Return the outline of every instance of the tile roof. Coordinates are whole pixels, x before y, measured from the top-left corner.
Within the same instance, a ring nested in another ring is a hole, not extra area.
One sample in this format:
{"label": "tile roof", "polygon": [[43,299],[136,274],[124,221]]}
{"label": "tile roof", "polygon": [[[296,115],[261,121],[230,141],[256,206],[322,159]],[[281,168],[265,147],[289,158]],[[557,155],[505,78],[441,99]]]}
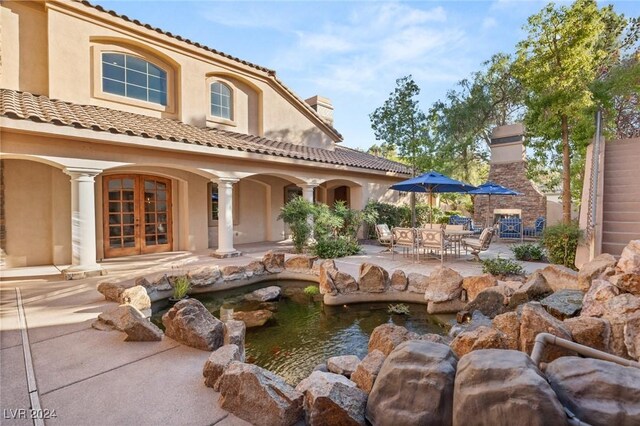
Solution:
{"label": "tile roof", "polygon": [[241,151],[264,155],[276,156],[351,167],[404,174],[410,174],[408,166],[363,152],[337,145],[334,151],[306,146],[223,130],[197,127],[176,120],[153,117],[90,105],[82,105],[51,99],[45,96],[7,89],[0,89],[0,116],[16,119],[22,119],[53,124],[133,136]]}
{"label": "tile roof", "polygon": [[86,0],[72,0],[75,2],[132,23],[158,33],[175,39],[217,55],[221,56],[263,72],[273,78],[274,82],[303,105],[303,107],[323,122],[335,135],[339,141],[343,140],[341,133],[331,125],[325,122],[321,116],[316,111],[280,80],[276,76],[276,71],[250,62],[225,53],[202,44],[171,33],[149,24],[146,24],[136,19],[132,19],[125,15],[121,15],[114,11],[103,7],[99,5],[95,5]]}

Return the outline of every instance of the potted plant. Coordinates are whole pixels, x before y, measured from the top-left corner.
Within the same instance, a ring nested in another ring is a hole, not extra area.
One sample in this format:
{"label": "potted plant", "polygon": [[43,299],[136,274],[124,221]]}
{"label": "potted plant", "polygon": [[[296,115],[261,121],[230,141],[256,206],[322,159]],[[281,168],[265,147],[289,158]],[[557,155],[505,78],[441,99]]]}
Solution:
{"label": "potted plant", "polygon": [[185,275],[178,277],[175,281],[173,287],[173,296],[168,299],[170,303],[174,304],[181,300],[188,298],[188,292],[190,288],[190,283],[188,277]]}

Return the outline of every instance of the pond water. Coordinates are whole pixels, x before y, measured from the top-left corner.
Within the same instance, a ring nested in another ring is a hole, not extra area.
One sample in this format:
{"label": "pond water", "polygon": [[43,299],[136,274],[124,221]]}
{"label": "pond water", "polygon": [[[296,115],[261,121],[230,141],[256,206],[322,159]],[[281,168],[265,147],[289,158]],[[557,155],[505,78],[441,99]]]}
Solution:
{"label": "pond water", "polygon": [[[246,329],[246,360],[265,368],[281,376],[290,384],[295,385],[310,374],[315,366],[325,362],[328,357],[341,355],[356,355],[361,358],[366,356],[369,337],[374,328],[384,323],[394,323],[420,334],[430,333],[447,334],[443,320],[427,314],[426,305],[409,304],[410,315],[388,314],[389,303],[367,303],[338,306],[326,306],[321,302],[322,296],[309,296],[302,291],[311,283],[284,281],[265,283],[233,290],[202,294],[193,296],[202,302],[212,314],[219,318],[220,307],[232,308],[236,311],[249,311],[259,309],[268,309],[274,312],[274,316],[264,326]],[[282,298],[276,302],[247,302],[243,296],[251,291],[271,285],[282,286]],[[161,316],[170,308],[165,300],[154,304],[152,321],[161,327]]]}

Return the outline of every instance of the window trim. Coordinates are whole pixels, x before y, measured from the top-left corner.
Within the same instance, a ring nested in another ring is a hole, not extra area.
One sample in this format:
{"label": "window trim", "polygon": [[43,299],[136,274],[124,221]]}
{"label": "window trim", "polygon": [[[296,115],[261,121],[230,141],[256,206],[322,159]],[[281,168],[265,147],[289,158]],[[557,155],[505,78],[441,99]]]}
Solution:
{"label": "window trim", "polygon": [[[219,76],[211,76],[206,79],[207,107],[206,114],[206,118],[207,122],[226,125],[227,126],[237,127],[237,112],[236,105],[238,88],[236,86],[231,80],[223,78]],[[212,115],[211,111],[212,99],[211,88],[214,83],[220,83],[228,87],[230,91],[231,111],[231,119],[227,119]]]}
{"label": "window trim", "polygon": [[[239,199],[240,190],[239,189],[239,182],[232,184],[233,210],[233,225],[236,226],[239,224],[239,218],[240,214],[239,209],[240,204]],[[207,187],[207,211],[208,227],[218,227],[218,220],[212,219],[212,204],[210,199],[213,186],[216,183],[212,182],[208,182]]]}
{"label": "window trim", "polygon": [[[144,108],[167,113],[176,113],[175,79],[177,74],[172,66],[149,53],[142,50],[109,43],[96,43],[92,48],[93,58],[92,62],[93,72],[92,97],[98,99]],[[162,69],[166,74],[167,85],[166,89],[167,105],[131,98],[103,91],[102,59],[103,53],[112,53],[128,55],[136,57]]]}

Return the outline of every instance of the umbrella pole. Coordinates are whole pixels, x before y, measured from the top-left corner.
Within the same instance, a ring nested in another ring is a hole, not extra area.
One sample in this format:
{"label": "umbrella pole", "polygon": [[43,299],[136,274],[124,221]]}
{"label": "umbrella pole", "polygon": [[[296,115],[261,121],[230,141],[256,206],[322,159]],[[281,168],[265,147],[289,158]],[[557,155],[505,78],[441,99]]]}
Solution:
{"label": "umbrella pole", "polygon": [[486,227],[491,227],[492,225],[491,216],[491,212],[490,208],[491,204],[491,194],[488,194],[487,218],[487,222]]}
{"label": "umbrella pole", "polygon": [[432,194],[432,189],[430,186],[429,191],[429,207],[430,205],[429,213],[429,217],[430,229],[433,229],[432,212],[433,201]]}

